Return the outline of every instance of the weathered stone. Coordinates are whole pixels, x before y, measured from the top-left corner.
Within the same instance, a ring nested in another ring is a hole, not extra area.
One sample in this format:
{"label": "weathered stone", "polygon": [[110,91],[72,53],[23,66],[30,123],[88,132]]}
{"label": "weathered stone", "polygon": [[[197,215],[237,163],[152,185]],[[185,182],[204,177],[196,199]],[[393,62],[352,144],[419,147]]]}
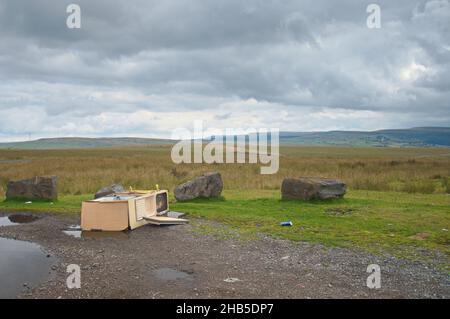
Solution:
{"label": "weathered stone", "polygon": [[296,179],[292,178],[287,178],[283,180],[281,189],[282,195],[282,199],[288,199],[311,200],[315,199],[322,200],[340,198],[342,198],[346,192],[346,186],[344,182],[338,180],[322,178],[300,178]]}
{"label": "weathered stone", "polygon": [[223,182],[220,173],[216,172],[211,172],[205,174],[185,183],[179,185],[175,188],[174,193],[176,199],[180,201],[192,200],[199,197],[204,198],[219,197],[222,191],[223,187]]}
{"label": "weathered stone", "polygon": [[57,200],[57,176],[42,177],[38,177],[16,181],[9,181],[7,185],[6,198],[9,199],[23,199],[34,200],[38,199],[49,200]]}
{"label": "weathered stone", "polygon": [[122,185],[118,184],[114,184],[103,188],[98,191],[97,192],[94,196],[95,199],[102,197],[103,197],[116,193],[120,193],[125,192],[125,190]]}

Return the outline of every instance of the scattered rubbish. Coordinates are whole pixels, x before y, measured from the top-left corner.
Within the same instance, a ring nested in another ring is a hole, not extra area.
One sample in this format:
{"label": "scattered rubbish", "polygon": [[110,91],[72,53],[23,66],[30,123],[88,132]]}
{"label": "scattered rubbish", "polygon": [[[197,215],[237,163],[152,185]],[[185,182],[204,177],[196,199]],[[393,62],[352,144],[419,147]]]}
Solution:
{"label": "scattered rubbish", "polygon": [[144,217],[145,220],[149,223],[155,225],[175,225],[186,224],[187,220],[178,218],[174,218],[163,216],[152,216],[150,217]]}
{"label": "scattered rubbish", "polygon": [[442,229],[442,231],[448,232],[448,229],[444,229],[446,228]]}
{"label": "scattered rubbish", "polygon": [[30,288],[45,280],[48,275],[54,260],[52,257],[47,257],[47,254],[43,252],[40,246],[34,243],[10,239],[0,238],[0,270],[1,285],[0,294],[0,298],[16,298],[18,294],[24,289],[24,282]]}
{"label": "scattered rubbish", "polygon": [[63,234],[64,232],[65,234],[75,238],[81,238],[81,235],[82,231],[80,230],[63,230]]}
{"label": "scattered rubbish", "polygon": [[280,259],[282,260],[286,260],[290,258],[290,256],[285,256]]}
{"label": "scattered rubbish", "polygon": [[233,277],[229,277],[231,278],[227,278],[222,281],[229,283],[233,283],[236,282],[241,281],[240,279]]}
{"label": "scattered rubbish", "polygon": [[26,204],[32,204],[32,201],[28,201],[26,202],[24,203]]}
{"label": "scattered rubbish", "polygon": [[164,190],[155,190],[143,191],[133,190],[132,192],[116,193],[103,197],[83,202],[81,216],[81,227],[83,231],[122,231],[128,229],[132,230],[136,228],[147,224],[162,225],[174,225],[188,223],[185,219],[163,216],[168,214],[169,210],[168,191]]}
{"label": "scattered rubbish", "polygon": [[281,222],[280,225],[283,226],[293,226],[293,225],[292,221],[284,221],[286,222]]}
{"label": "scattered rubbish", "polygon": [[160,280],[167,281],[172,281],[176,280],[183,279],[191,280],[193,275],[186,272],[170,268],[160,268],[155,270],[154,271],[154,276]]}
{"label": "scattered rubbish", "polygon": [[63,230],[63,233],[70,236],[77,238],[81,238],[81,227],[78,225],[70,225],[67,229]]}

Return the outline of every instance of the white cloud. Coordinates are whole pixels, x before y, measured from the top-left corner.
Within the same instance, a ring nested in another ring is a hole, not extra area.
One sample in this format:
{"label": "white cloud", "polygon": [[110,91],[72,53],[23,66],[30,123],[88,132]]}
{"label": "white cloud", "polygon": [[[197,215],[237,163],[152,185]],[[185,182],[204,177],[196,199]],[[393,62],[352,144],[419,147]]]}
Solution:
{"label": "white cloud", "polygon": [[382,13],[382,29],[374,30],[366,28],[366,4],[349,0],[334,2],[318,0],[300,1],[221,0],[208,2],[179,1],[94,1],[80,0],[83,21],[81,30],[68,30],[65,26],[65,6],[71,2],[43,0],[38,3],[20,0],[0,3],[0,140],[14,139],[30,135],[37,137],[52,136],[170,136],[170,128],[191,125],[194,120],[202,119],[213,127],[275,127],[292,131],[342,129],[369,129],[433,125],[450,125],[450,40],[448,36],[450,16],[450,0],[413,1],[380,1]]}

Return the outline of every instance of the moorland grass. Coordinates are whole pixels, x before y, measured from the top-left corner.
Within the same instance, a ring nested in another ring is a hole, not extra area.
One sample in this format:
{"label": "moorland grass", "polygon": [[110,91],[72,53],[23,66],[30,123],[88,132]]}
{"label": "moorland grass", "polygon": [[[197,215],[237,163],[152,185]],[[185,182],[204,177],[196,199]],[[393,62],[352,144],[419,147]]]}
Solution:
{"label": "moorland grass", "polygon": [[393,191],[415,193],[450,193],[450,148],[370,148],[316,147],[280,147],[280,169],[276,175],[260,175],[260,164],[174,164],[170,157],[170,146],[155,145],[142,147],[65,150],[0,150],[0,196],[4,194],[7,181],[41,175],[58,175],[58,192],[63,195],[70,194],[75,195],[93,193],[101,187],[114,183],[122,183],[125,187],[132,186],[140,189],[153,188],[156,183],[162,188],[172,190],[178,184],[206,171],[218,170],[222,175],[225,189],[279,189],[282,179],[286,177],[312,176],[338,178],[344,180],[350,188],[361,190]]}

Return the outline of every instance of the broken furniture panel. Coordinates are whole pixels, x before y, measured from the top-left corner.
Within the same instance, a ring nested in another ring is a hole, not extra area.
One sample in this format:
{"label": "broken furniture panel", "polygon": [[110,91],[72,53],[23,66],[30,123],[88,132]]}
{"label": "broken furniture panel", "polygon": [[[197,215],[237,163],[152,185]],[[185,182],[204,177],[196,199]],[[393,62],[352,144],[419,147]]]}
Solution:
{"label": "broken furniture panel", "polygon": [[148,224],[163,225],[182,224],[188,221],[184,219],[161,216],[169,212],[168,192],[165,190],[158,191],[117,193],[96,199],[83,202],[81,216],[81,224],[82,230],[115,231],[122,231],[128,229],[133,229]]}

